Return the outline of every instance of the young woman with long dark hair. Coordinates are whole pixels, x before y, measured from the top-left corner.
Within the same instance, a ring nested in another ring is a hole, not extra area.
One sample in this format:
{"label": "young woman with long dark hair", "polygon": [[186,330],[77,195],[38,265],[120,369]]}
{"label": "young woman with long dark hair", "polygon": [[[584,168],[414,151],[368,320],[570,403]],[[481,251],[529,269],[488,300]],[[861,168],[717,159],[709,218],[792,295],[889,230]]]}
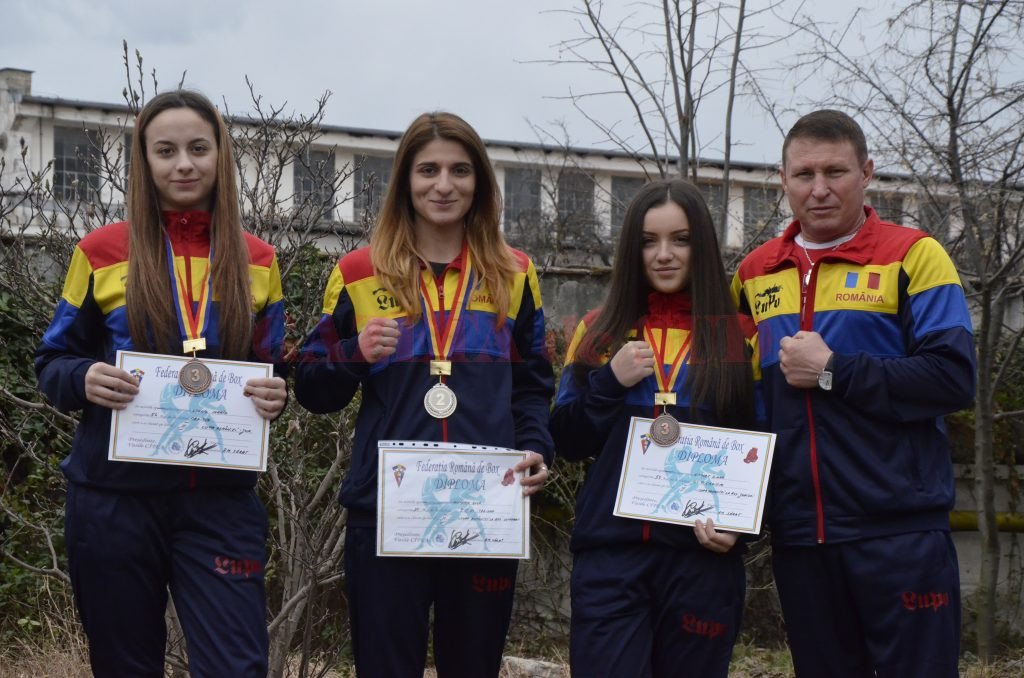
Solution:
{"label": "young woman with long dark hair", "polygon": [[[274,362],[279,376],[248,380],[243,389],[263,418],[271,420],[281,413],[287,396],[281,360],[284,326],[281,282],[273,247],[242,230],[231,141],[221,116],[206,97],[187,90],[157,94],[140,110],[133,129],[127,197],[128,221],[107,225],[86,235],[75,248],[57,311],[35,355],[40,390],[62,411],[82,410],[71,452],[61,465],[68,480],[65,532],[74,597],[89,641],[91,666],[96,676],[163,676],[166,633],[165,614],[169,592],[185,633],[191,675],[263,676],[268,668],[264,583],[266,514],[254,491],[256,472],[107,460],[112,410],[122,410],[138,395],[138,378],[113,365],[117,349],[183,355],[183,341],[193,341],[194,357]],[[190,332],[181,317],[206,318]]]}
{"label": "young woman with long dark hair", "polygon": [[[434,659],[440,678],[497,676],[511,611],[517,560],[490,558],[378,557],[376,550],[378,440],[446,441],[512,448],[529,452],[514,468],[534,471],[520,482],[526,495],[542,488],[553,449],[546,425],[554,379],[544,350],[544,320],[536,271],[527,256],[507,246],[500,232],[501,198],[482,140],[464,120],[449,113],[427,113],[416,118],[401,138],[390,182],[369,246],[344,255],[330,276],[324,298],[324,314],[304,346],[295,377],[298,402],[316,413],[342,410],[361,387],[361,398],[350,467],[339,497],[348,512],[345,563],[355,662],[360,677],[420,678],[424,672],[432,606]],[[436,404],[424,397],[436,388],[443,395]],[[437,337],[451,336],[450,346]],[[443,363],[449,372],[433,369]]]}
{"label": "young woman with long dark hair", "polygon": [[725,676],[741,616],[745,587],[744,569],[735,533],[716,531],[710,519],[689,527],[614,516],[613,511],[632,417],[652,417],[660,394],[669,394],[668,403],[657,408],[678,421],[734,428],[749,428],[755,423],[752,369],[730,294],[711,217],[698,189],[683,180],[653,182],[643,187],[628,206],[621,232],[607,301],[582,320],[570,345],[551,422],[557,453],[569,461],[593,459],[578,501],[570,546],[575,558],[572,575],[571,662],[574,675],[618,677]]}

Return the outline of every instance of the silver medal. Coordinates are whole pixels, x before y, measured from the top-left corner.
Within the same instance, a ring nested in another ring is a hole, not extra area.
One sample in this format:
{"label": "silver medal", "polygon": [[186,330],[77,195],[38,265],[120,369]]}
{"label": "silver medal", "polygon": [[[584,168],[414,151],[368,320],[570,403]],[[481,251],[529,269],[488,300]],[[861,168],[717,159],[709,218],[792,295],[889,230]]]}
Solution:
{"label": "silver medal", "polygon": [[202,394],[210,387],[212,380],[212,374],[210,370],[207,366],[197,359],[193,358],[183,365],[179,373],[179,383],[183,390],[190,394],[195,395]]}
{"label": "silver medal", "polygon": [[664,447],[670,446],[677,442],[680,436],[680,426],[678,421],[668,413],[663,413],[653,420],[651,425],[649,434],[652,440],[658,445]]}
{"label": "silver medal", "polygon": [[449,387],[444,384],[439,382],[429,389],[424,398],[424,406],[427,412],[434,418],[443,419],[449,417],[455,410],[457,406],[457,399],[455,394]]}

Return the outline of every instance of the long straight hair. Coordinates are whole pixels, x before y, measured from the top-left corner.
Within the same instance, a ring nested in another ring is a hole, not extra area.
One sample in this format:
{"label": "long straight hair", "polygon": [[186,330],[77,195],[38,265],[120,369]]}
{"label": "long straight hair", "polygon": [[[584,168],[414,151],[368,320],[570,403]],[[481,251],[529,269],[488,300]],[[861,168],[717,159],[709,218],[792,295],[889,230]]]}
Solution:
{"label": "long straight hair", "polygon": [[146,152],[146,130],[156,116],[167,110],[186,108],[195,112],[212,127],[217,148],[216,180],[211,198],[211,219],[210,234],[214,249],[211,273],[212,291],[218,305],[221,355],[242,360],[249,356],[252,331],[252,309],[248,249],[242,229],[231,139],[221,116],[211,102],[203,95],[193,91],[179,90],[159,94],[149,100],[138,115],[133,129],[127,197],[129,222],[129,252],[126,285],[126,306],[129,328],[134,345],[141,350],[153,350],[163,353],[179,353],[181,345],[174,339],[180,335],[173,303],[175,293],[170,284],[160,203]]}
{"label": "long straight hair", "polygon": [[711,408],[720,424],[743,427],[750,426],[754,419],[752,373],[739,320],[731,297],[711,215],[698,189],[682,179],[651,182],[640,189],[627,209],[617,249],[609,293],[595,320],[582,337],[573,371],[578,382],[584,380],[588,372],[599,366],[603,356],[614,354],[626,341],[627,334],[648,314],[648,296],[652,289],[646,277],[642,248],[644,219],[649,210],[673,202],[686,214],[690,229],[689,290],[692,299],[693,329],[692,354],[684,387],[690,392],[691,411],[695,413],[702,404]]}
{"label": "long straight hair", "polygon": [[501,197],[495,176],[482,141],[473,128],[459,116],[445,112],[423,113],[416,118],[402,136],[395,158],[390,181],[370,241],[371,259],[376,277],[393,295],[411,322],[417,320],[421,314],[419,286],[421,261],[426,263],[415,247],[415,217],[410,188],[410,179],[414,157],[435,138],[458,142],[470,157],[476,180],[475,190],[471,206],[465,218],[465,236],[478,281],[483,282],[493,298],[497,311],[497,326],[503,325],[510,305],[510,286],[519,265],[500,232]]}

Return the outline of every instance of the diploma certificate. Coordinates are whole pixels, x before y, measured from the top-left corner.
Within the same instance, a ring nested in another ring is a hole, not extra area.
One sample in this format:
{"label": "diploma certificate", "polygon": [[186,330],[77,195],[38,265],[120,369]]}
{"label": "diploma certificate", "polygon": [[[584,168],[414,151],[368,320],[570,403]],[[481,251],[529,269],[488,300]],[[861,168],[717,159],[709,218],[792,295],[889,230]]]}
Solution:
{"label": "diploma certificate", "polygon": [[214,359],[201,360],[212,371],[212,383],[205,392],[192,396],[182,388],[178,380],[180,368],[192,358],[185,356],[157,355],[128,351],[117,351],[115,365],[139,378],[139,393],[125,409],[112,411],[108,459],[116,461],[154,463],[260,471],[266,470],[270,423],[258,414],[251,400],[242,393],[248,379],[273,377],[273,365]]}
{"label": "diploma certificate", "polygon": [[760,529],[776,434],[682,424],[679,440],[671,446],[660,447],[650,439],[651,419],[632,417],[614,510],[616,516],[692,526],[696,520],[712,519],[716,529],[745,533],[758,533]]}
{"label": "diploma certificate", "polygon": [[451,443],[408,441],[381,441],[378,445],[378,510],[376,552],[379,556],[483,557],[525,559],[529,557],[529,499],[523,496],[520,483],[523,473],[513,471],[513,466],[524,458],[524,453],[509,449]]}

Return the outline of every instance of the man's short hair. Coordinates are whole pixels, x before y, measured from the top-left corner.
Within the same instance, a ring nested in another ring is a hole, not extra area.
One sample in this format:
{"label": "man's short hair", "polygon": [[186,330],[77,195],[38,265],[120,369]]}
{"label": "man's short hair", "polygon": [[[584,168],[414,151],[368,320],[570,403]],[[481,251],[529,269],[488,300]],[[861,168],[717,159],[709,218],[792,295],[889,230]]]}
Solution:
{"label": "man's short hair", "polygon": [[787,148],[793,139],[806,138],[827,141],[849,141],[853,146],[859,162],[862,167],[868,160],[868,154],[865,136],[861,127],[848,115],[838,110],[822,109],[805,115],[798,120],[789,131],[785,138],[782,153],[782,161],[785,166]]}

